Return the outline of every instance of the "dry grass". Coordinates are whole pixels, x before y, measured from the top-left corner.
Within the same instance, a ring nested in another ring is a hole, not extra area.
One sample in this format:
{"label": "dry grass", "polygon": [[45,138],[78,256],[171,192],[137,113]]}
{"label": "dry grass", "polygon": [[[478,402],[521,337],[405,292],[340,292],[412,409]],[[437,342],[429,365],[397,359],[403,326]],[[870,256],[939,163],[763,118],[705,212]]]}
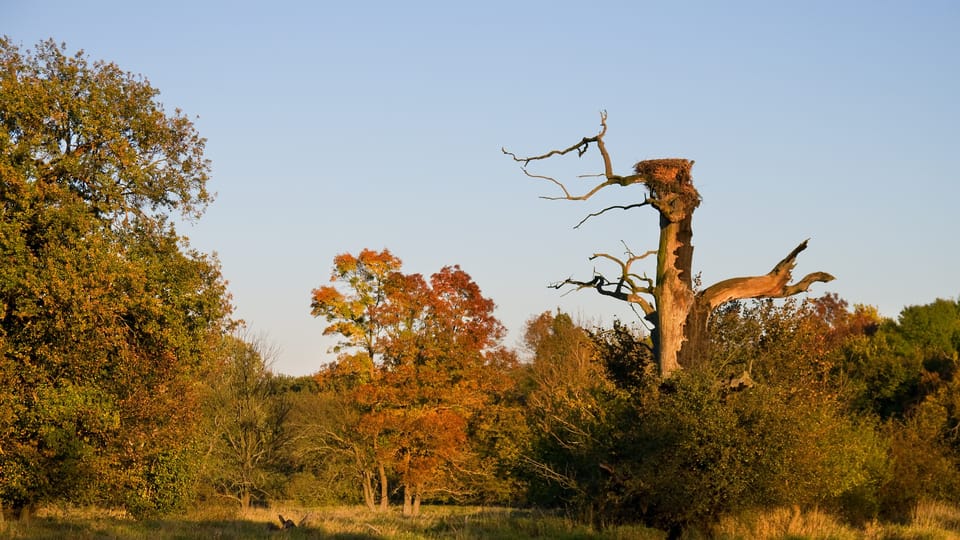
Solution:
{"label": "dry grass", "polygon": [[785,539],[815,539],[856,540],[864,538],[866,531],[853,528],[845,525],[832,516],[816,510],[803,512],[797,507],[791,508],[779,508],[760,513],[751,513],[736,517],[724,517],[712,528],[712,537],[727,539],[751,539],[762,540]]}
{"label": "dry grass", "polygon": [[860,528],[851,527],[832,516],[817,510],[801,512],[799,508],[783,508],[721,519],[711,530],[709,537],[721,539],[790,540],[861,540],[960,540],[960,508],[939,502],[925,502],[918,505],[914,511],[910,523],[902,524],[871,522]]}
{"label": "dry grass", "polygon": [[[346,540],[415,539],[502,540],[525,539],[553,539],[649,540],[666,538],[664,532],[637,526],[621,526],[600,531],[550,512],[501,508],[425,506],[421,516],[410,518],[401,517],[398,508],[386,513],[370,512],[361,507],[305,508],[281,505],[270,509],[255,509],[242,514],[231,508],[209,507],[180,517],[157,520],[135,520],[123,512],[94,509],[59,507],[42,508],[29,522],[0,522],[0,537],[19,539],[248,539],[311,539],[316,538]],[[861,528],[850,527],[829,514],[816,510],[802,511],[798,508],[782,508],[722,518],[705,533],[691,530],[685,537],[691,540],[701,538],[773,540],[825,539],[910,540],[960,540],[960,508],[940,503],[930,502],[918,505],[909,524],[870,523]],[[279,524],[278,513],[297,522],[304,520],[304,526],[283,531],[271,531],[268,524]]]}
{"label": "dry grass", "polygon": [[[44,509],[28,522],[0,522],[0,538],[43,539],[182,539],[238,538],[248,539],[307,539],[317,538],[347,540],[420,539],[504,540],[538,538],[563,540],[584,539],[634,540],[661,539],[665,536],[662,532],[638,526],[612,528],[601,532],[548,512],[497,508],[426,506],[419,517],[405,518],[396,509],[386,513],[371,512],[359,507],[304,508],[289,506],[280,506],[269,509],[254,509],[242,514],[223,508],[210,508],[177,518],[137,521],[122,513],[98,510],[62,508]],[[270,531],[269,524],[279,524],[278,514],[298,522],[305,520],[302,527],[280,531]]]}

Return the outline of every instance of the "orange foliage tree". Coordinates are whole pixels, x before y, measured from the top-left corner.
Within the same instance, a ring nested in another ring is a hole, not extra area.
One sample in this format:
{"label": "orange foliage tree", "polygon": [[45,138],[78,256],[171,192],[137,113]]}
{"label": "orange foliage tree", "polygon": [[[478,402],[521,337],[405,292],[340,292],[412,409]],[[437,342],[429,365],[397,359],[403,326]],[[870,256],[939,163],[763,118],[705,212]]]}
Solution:
{"label": "orange foliage tree", "polygon": [[505,329],[494,316],[494,301],[484,297],[474,280],[458,266],[447,266],[426,280],[422,275],[400,273],[401,261],[388,251],[362,250],[359,255],[341,254],[335,258],[331,280],[338,285],[319,287],[313,291],[312,314],[327,319],[326,333],[340,336],[337,361],[321,373],[321,379],[330,384],[330,379],[349,380],[353,404],[361,411],[353,437],[354,443],[366,446],[378,473],[361,473],[367,506],[374,506],[372,478],[379,479],[381,509],[387,506],[387,471],[391,472],[404,490],[404,514],[417,514],[422,495],[434,490],[454,496],[469,491],[462,479],[478,472],[470,442],[471,427],[484,408],[511,385],[506,373],[516,358],[497,347]]}

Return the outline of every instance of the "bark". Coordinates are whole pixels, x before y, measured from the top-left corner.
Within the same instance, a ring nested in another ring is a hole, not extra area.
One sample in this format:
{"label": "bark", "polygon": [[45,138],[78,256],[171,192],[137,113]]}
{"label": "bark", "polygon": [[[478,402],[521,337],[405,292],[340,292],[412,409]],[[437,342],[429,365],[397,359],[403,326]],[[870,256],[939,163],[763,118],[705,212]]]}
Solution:
{"label": "bark", "polygon": [[414,496],[412,512],[412,516],[418,516],[420,512],[421,500],[421,496],[422,486],[417,485],[416,492]]}
{"label": "bark", "polygon": [[409,516],[413,515],[412,513],[413,503],[412,505],[413,495],[413,491],[409,485],[404,485],[403,494],[404,497],[402,514],[405,516]]}
{"label": "bark", "polygon": [[385,512],[388,508],[389,502],[389,497],[388,484],[386,472],[384,465],[382,463],[378,463],[378,472],[380,480],[380,510]]}
{"label": "bark", "polygon": [[684,332],[688,315],[694,303],[694,296],[690,279],[690,255],[693,249],[689,242],[689,217],[680,222],[670,222],[661,215],[661,239],[658,259],[657,284],[653,294],[657,308],[653,332],[654,349],[661,376],[666,376],[680,368],[679,352],[686,338]]}
{"label": "bark", "polygon": [[[760,276],[734,278],[722,281],[696,294],[692,283],[693,237],[692,217],[701,199],[693,184],[691,172],[693,161],[682,159],[658,159],[641,161],[635,165],[633,175],[623,176],[615,174],[604,141],[607,129],[605,112],[601,114],[601,131],[595,137],[586,137],[568,148],[530,157],[519,157],[512,153],[502,150],[520,164],[526,176],[550,181],[562,190],[563,196],[544,198],[585,201],[605,187],[641,184],[648,190],[643,202],[608,207],[589,215],[577,225],[613,209],[627,210],[647,206],[655,208],[659,214],[660,237],[657,251],[638,256],[629,252],[625,261],[604,253],[594,254],[590,259],[603,258],[616,262],[622,271],[616,280],[598,274],[586,281],[567,279],[553,287],[572,285],[578,288],[593,288],[600,294],[638,305],[652,324],[652,340],[661,378],[666,378],[683,367],[707,360],[710,351],[706,329],[712,311],[727,301],[754,298],[781,298],[804,292],[814,283],[832,281],[834,276],[824,272],[813,272],[794,284],[789,284],[797,255],[808,246],[805,240],[768,273]],[[574,195],[560,182],[550,177],[530,173],[527,169],[531,162],[576,152],[581,158],[592,144],[596,145],[603,161],[602,181],[583,195]],[[657,254],[655,280],[631,271],[631,264],[651,253]]]}
{"label": "bark", "polygon": [[367,507],[371,511],[375,509],[375,504],[374,493],[372,483],[372,475],[369,471],[365,470],[362,473],[362,487],[364,502]]}
{"label": "bark", "polygon": [[420,511],[422,485],[414,485],[404,484],[403,493],[404,491],[403,516],[418,516]]}

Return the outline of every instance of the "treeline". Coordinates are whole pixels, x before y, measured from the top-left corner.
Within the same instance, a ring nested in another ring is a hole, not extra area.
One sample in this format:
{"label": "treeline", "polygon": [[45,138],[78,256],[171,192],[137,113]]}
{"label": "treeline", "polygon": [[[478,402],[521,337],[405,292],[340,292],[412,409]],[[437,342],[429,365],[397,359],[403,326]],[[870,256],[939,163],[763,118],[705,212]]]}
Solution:
{"label": "treeline", "polygon": [[596,525],[641,522],[666,529],[709,523],[719,515],[789,505],[829,510],[856,523],[876,518],[903,520],[921,500],[960,501],[960,447],[958,438],[960,387],[954,376],[960,344],[960,303],[944,300],[905,309],[896,321],[880,318],[872,307],[850,307],[834,295],[813,299],[728,305],[711,323],[712,356],[664,381],[658,378],[646,334],[617,322],[612,328],[583,328],[564,313],[544,313],[528,321],[525,337],[528,361],[518,362],[512,353],[496,347],[477,352],[470,375],[460,379],[469,360],[450,355],[371,359],[355,348],[313,377],[285,381],[274,398],[290,405],[284,428],[290,446],[274,464],[275,484],[259,491],[258,496],[295,499],[304,504],[364,503],[374,511],[394,503],[415,514],[420,498],[436,503],[494,504],[561,508]]}
{"label": "treeline", "polygon": [[404,273],[400,259],[386,250],[337,255],[329,284],[312,290],[311,308],[319,330],[336,338],[336,360],[309,377],[285,377],[270,372],[276,352],[232,320],[229,296],[216,259],[194,251],[173,226],[176,219],[198,217],[209,202],[204,142],[182,112],[166,113],[148,81],[48,41],[27,52],[0,39],[0,439],[0,501],[6,514],[22,514],[46,502],[123,507],[138,517],[166,513],[198,504],[232,503],[239,508],[286,499],[305,504],[364,504],[374,512],[398,505],[410,516],[425,502],[555,507],[597,525],[638,522],[673,530],[743,510],[795,504],[830,509],[852,521],[904,517],[920,499],[960,502],[960,383],[956,375],[960,345],[960,304],[949,299],[904,309],[897,320],[881,319],[873,308],[847,305],[837,297],[727,304],[709,320],[710,347],[697,360],[665,380],[658,377],[647,332],[618,322],[608,329],[583,326],[564,313],[542,313],[527,323],[524,351],[506,349],[492,301],[463,269],[450,265],[429,276]]}

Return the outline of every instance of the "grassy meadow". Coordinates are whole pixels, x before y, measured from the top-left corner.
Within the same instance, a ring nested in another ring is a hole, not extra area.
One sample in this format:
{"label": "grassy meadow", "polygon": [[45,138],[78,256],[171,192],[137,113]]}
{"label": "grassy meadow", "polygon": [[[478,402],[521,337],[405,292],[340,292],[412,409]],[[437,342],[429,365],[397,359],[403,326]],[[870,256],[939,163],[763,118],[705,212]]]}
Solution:
{"label": "grassy meadow", "polygon": [[[135,520],[122,513],[102,510],[55,507],[42,508],[27,522],[0,522],[0,537],[22,539],[228,539],[318,538],[352,540],[397,539],[486,539],[502,540],[535,538],[565,540],[580,539],[641,540],[666,538],[666,532],[635,525],[614,527],[598,530],[550,512],[502,508],[429,506],[417,518],[404,518],[397,510],[386,513],[374,513],[360,507],[301,508],[280,506],[272,509],[256,509],[242,514],[223,508],[211,508],[179,517],[151,520]],[[846,525],[834,517],[816,510],[802,511],[796,507],[722,518],[707,530],[688,531],[683,538],[698,539],[810,539],[939,540],[960,539],[960,509],[936,502],[918,505],[909,523],[897,524],[871,522],[859,527]],[[294,529],[276,530],[278,513],[303,525]]]}

